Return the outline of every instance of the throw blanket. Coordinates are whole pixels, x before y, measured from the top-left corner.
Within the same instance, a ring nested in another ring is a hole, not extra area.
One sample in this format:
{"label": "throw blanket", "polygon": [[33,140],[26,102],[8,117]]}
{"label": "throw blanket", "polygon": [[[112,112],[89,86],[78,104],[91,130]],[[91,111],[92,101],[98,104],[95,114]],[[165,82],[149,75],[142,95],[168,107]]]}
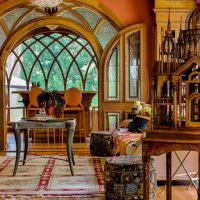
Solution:
{"label": "throw blanket", "polygon": [[128,146],[131,146],[132,150],[132,152],[134,152],[142,142],[141,140],[145,135],[145,133],[135,133],[127,131],[128,132],[115,132],[113,135],[113,151],[114,155],[127,155],[126,150]]}

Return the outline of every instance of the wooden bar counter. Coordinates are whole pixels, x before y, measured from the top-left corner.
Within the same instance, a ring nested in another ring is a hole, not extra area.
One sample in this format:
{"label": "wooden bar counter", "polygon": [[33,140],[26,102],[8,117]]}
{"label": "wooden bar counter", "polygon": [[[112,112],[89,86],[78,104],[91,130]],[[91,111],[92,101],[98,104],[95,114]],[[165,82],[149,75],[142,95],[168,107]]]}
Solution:
{"label": "wooden bar counter", "polygon": [[[144,200],[149,200],[149,171],[150,157],[153,156],[158,156],[164,153],[166,153],[166,182],[167,186],[166,197],[167,200],[171,200],[172,198],[171,185],[171,152],[174,151],[182,151],[186,150],[191,151],[195,151],[199,152],[198,161],[198,177],[200,177],[200,128],[187,128],[183,129],[161,130],[151,130],[147,131],[146,136],[142,141],[142,155],[143,159],[144,181],[144,188],[143,192],[144,196]],[[198,200],[200,200],[200,188],[198,188],[197,192]]]}
{"label": "wooden bar counter", "polygon": [[[92,98],[96,95],[96,91],[82,91],[82,103],[84,107],[85,111],[89,111],[90,105],[91,107]],[[20,95],[22,98],[22,100],[26,108],[27,108],[27,107],[29,104],[29,91],[14,91],[11,93],[19,94],[20,94]],[[64,91],[60,91],[58,92],[64,95]]]}
{"label": "wooden bar counter", "polygon": [[[96,91],[82,91],[82,103],[84,107],[85,112],[86,126],[86,134],[87,136],[90,131],[91,133],[90,126],[91,122],[90,121],[90,108],[93,97],[96,95]],[[18,94],[22,97],[22,100],[25,107],[26,110],[29,104],[29,91],[14,91],[11,93]],[[75,116],[71,115],[66,115],[67,118],[72,118]],[[64,95],[64,91],[57,91],[60,93]]]}

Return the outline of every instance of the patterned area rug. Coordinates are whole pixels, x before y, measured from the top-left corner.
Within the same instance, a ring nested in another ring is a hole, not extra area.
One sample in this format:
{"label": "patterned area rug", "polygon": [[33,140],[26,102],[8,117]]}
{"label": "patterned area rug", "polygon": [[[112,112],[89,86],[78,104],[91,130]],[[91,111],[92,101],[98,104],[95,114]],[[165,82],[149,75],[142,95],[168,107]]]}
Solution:
{"label": "patterned area rug", "polygon": [[14,165],[15,157],[8,157],[0,156],[0,198],[17,197],[91,197],[104,196],[103,176],[102,159],[95,157],[88,157],[76,156],[75,159],[76,164],[74,167],[74,176],[71,175],[68,163],[61,159],[66,159],[66,156],[54,156],[50,157],[46,156],[29,156],[25,166],[19,165],[17,173],[15,177],[12,176]]}

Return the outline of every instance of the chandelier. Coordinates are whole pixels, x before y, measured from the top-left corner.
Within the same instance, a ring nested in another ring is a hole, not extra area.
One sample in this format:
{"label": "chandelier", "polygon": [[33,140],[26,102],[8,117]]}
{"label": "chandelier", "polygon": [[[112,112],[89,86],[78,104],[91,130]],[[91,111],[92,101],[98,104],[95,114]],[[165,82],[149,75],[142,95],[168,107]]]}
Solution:
{"label": "chandelier", "polygon": [[62,0],[30,0],[30,2],[34,5],[36,5],[42,8],[44,8],[44,10],[50,14],[53,14],[57,12],[58,11],[58,7],[60,4],[61,2],[62,4]]}

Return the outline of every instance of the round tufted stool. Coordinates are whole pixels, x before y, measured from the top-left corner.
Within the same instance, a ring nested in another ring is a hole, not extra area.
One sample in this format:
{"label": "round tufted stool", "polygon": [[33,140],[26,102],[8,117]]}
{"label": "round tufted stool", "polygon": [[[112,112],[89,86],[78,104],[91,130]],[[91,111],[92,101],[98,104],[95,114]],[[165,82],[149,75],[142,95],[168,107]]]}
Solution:
{"label": "round tufted stool", "polygon": [[112,132],[110,131],[95,131],[90,133],[90,152],[92,156],[111,156],[113,155],[112,140]]}
{"label": "round tufted stool", "polygon": [[[117,156],[115,157],[107,158],[105,163],[104,176],[104,182],[106,199],[109,200],[139,200],[143,199],[143,171],[142,158],[139,156]],[[156,197],[155,196],[157,185],[155,174],[154,170],[151,163],[150,170],[150,199],[152,200]]]}

